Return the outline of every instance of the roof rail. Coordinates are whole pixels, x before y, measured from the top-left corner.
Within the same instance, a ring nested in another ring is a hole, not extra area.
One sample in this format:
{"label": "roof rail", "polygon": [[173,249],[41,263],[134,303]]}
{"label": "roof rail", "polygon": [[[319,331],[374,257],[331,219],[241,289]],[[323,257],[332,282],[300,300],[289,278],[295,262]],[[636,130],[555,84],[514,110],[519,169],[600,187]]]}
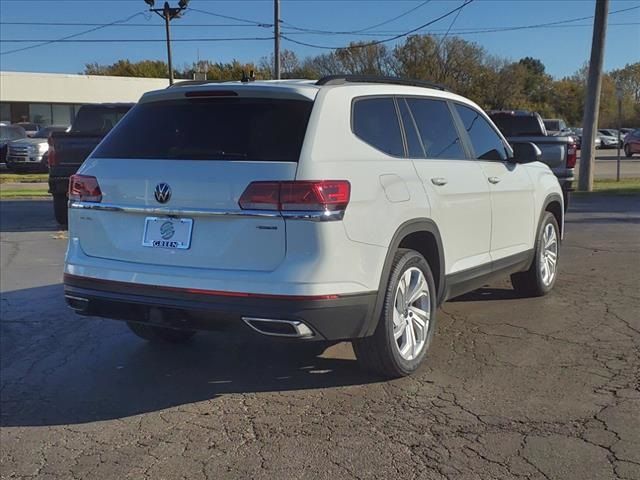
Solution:
{"label": "roof rail", "polygon": [[367,75],[331,75],[320,78],[315,84],[319,86],[328,85],[339,85],[347,83],[370,83],[387,84],[413,86],[419,87],[436,89],[444,91],[451,91],[447,88],[440,84],[424,81],[387,76]]}

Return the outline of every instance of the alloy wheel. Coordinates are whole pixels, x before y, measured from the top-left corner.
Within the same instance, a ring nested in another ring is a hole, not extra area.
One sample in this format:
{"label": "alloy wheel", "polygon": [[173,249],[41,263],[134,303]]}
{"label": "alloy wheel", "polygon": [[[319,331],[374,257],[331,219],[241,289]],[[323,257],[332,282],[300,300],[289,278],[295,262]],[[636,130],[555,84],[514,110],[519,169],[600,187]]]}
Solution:
{"label": "alloy wheel", "polygon": [[393,333],[395,344],[401,357],[405,360],[410,361],[418,357],[423,349],[429,332],[431,312],[431,298],[427,281],[422,271],[418,268],[413,267],[406,270],[401,277],[396,290],[393,313]]}

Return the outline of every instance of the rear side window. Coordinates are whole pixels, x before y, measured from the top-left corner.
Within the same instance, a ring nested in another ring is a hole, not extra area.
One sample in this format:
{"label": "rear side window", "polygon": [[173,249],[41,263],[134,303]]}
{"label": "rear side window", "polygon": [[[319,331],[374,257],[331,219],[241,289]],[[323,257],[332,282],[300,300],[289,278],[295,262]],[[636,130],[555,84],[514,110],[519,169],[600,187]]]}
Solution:
{"label": "rear side window", "polygon": [[425,158],[425,154],[420,140],[418,136],[417,129],[415,122],[404,99],[398,99],[398,105],[405,133],[407,143],[408,155],[411,158]]}
{"label": "rear side window", "polygon": [[96,149],[92,157],[105,158],[195,160],[298,161],[313,103],[312,101],[265,98],[235,98],[197,98],[161,101],[139,104]]}
{"label": "rear side window", "polygon": [[100,106],[85,106],[81,107],[73,123],[72,132],[88,134],[103,135],[109,132],[123,117],[130,109],[130,106],[120,106],[116,107]]}
{"label": "rear side window", "polygon": [[400,157],[404,156],[404,150],[398,117],[393,99],[389,97],[381,97],[379,98],[370,98],[358,99],[354,102],[353,109],[353,132],[357,137],[379,150],[390,155]]}
{"label": "rear side window", "polygon": [[486,160],[498,160],[503,161],[508,159],[506,148],[500,137],[494,129],[489,123],[480,113],[473,109],[456,103],[455,107],[462,120],[464,127],[467,131],[477,159]]}
{"label": "rear side window", "polygon": [[461,144],[451,113],[448,106],[444,101],[438,100],[411,98],[407,98],[406,100],[413,114],[426,154],[426,158],[441,159],[465,159],[466,156]]}

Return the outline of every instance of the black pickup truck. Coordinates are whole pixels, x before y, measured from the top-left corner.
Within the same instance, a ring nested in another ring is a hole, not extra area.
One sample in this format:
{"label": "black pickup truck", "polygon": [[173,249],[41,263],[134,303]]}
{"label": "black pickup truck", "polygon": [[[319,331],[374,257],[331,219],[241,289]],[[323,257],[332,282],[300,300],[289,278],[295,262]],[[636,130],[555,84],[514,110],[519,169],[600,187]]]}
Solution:
{"label": "black pickup truck", "polygon": [[495,110],[487,113],[509,142],[528,142],[535,143],[540,149],[542,153],[540,161],[548,165],[557,177],[563,192],[565,209],[569,206],[569,192],[573,190],[573,182],[575,178],[575,168],[577,157],[577,148],[576,139],[570,135],[549,135],[539,113],[520,110]]}
{"label": "black pickup truck", "polygon": [[67,194],[70,176],[76,173],[83,162],[106,135],[115,125],[132,107],[134,103],[84,104],[79,110],[69,132],[54,132],[49,139],[48,161],[49,169],[49,191],[53,196],[54,211],[55,219],[62,225],[67,225]]}

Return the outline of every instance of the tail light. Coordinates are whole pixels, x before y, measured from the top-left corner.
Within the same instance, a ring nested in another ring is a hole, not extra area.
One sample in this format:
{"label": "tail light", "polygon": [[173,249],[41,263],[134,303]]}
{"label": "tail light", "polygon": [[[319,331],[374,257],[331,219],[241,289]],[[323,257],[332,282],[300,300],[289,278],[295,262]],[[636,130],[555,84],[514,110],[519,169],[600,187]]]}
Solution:
{"label": "tail light", "polygon": [[55,149],[52,137],[50,135],[48,138],[48,144],[49,146],[47,154],[47,158],[48,166],[50,167],[55,166],[58,164],[55,152]]}
{"label": "tail light", "polygon": [[575,142],[572,142],[568,144],[567,155],[567,160],[566,164],[567,168],[575,168],[576,163],[577,159],[577,147]]}
{"label": "tail light", "polygon": [[70,176],[68,196],[70,200],[89,202],[101,202],[102,198],[102,194],[96,177],[77,174]]}
{"label": "tail light", "polygon": [[252,182],[246,189],[239,200],[239,206],[243,209],[271,210],[282,211],[341,211],[347,208],[350,198],[350,182],[343,180],[324,180],[320,181],[280,181]]}

